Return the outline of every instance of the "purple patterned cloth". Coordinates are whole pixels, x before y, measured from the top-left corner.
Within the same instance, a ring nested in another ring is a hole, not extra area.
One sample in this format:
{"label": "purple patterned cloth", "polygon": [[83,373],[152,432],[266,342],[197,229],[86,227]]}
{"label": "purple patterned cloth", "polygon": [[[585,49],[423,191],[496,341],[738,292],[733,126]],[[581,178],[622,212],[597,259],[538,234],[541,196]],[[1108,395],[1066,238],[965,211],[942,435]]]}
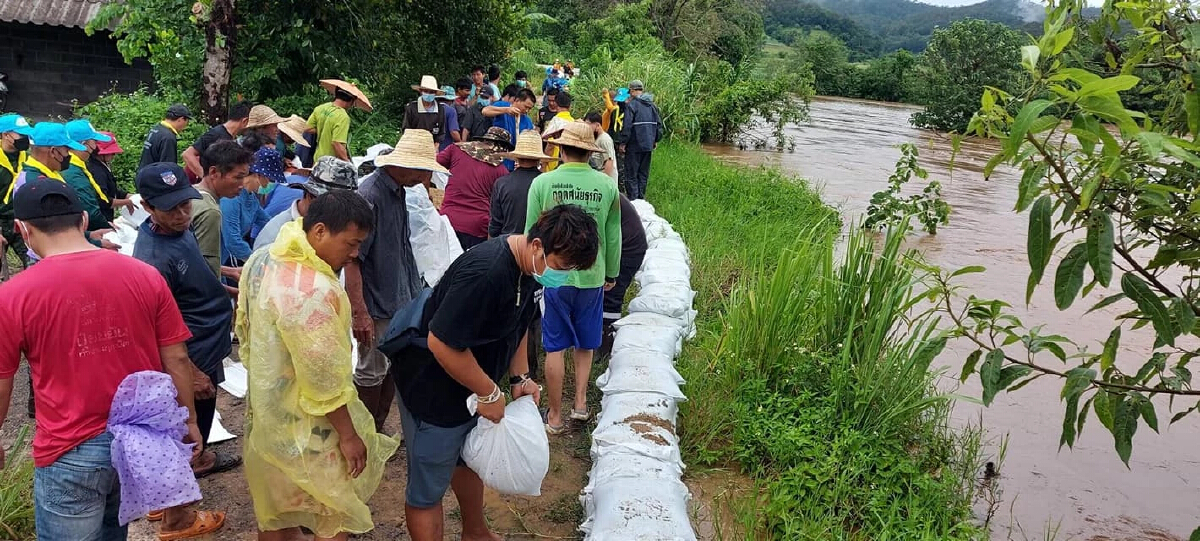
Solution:
{"label": "purple patterned cloth", "polygon": [[127,376],[119,386],[114,397],[108,421],[108,430],[114,437],[111,449],[111,459],[119,477],[121,494],[119,522],[124,525],[145,515],[151,511],[194,502],[201,499],[201,492],[190,465],[192,444],[186,444],[182,441],[187,432],[188,410],[177,403],[177,391],[169,375],[154,371],[140,371]]}

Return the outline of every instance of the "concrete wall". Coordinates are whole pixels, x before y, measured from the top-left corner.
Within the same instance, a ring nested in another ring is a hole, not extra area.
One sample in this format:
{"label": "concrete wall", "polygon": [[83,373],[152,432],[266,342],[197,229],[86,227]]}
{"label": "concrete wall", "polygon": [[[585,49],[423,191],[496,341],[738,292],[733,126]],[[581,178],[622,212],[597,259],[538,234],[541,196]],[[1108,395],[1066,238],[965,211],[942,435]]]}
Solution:
{"label": "concrete wall", "polygon": [[73,99],[85,103],[112,89],[126,92],[134,90],[141,84],[151,85],[153,81],[152,67],[141,58],[128,66],[106,31],[87,36],[83,29],[8,22],[0,22],[0,72],[7,73],[9,92],[4,110],[17,112],[36,119],[54,116],[70,117]]}

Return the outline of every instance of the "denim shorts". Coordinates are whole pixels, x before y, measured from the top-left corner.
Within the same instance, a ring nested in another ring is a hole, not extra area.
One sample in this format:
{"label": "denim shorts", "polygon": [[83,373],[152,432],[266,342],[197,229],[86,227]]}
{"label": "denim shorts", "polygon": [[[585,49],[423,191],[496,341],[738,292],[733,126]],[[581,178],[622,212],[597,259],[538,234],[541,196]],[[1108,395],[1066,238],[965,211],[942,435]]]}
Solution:
{"label": "denim shorts", "polygon": [[127,528],[119,525],[120,487],[117,473],[111,462],[112,435],[106,432],[82,443],[59,458],[49,466],[36,468],[34,476],[35,524],[39,541],[124,541],[127,536]]}
{"label": "denim shorts", "polygon": [[552,353],[562,351],[572,347],[582,350],[595,350],[601,346],[602,338],[604,288],[593,288],[581,289],[570,286],[564,286],[557,288],[543,288],[545,305],[542,322],[543,344],[546,352]]}
{"label": "denim shorts", "polygon": [[477,417],[457,427],[444,428],[414,418],[400,400],[399,407],[402,417],[402,427],[407,454],[408,472],[405,500],[407,505],[424,509],[440,504],[449,487],[456,467],[465,465],[460,456],[467,436],[476,425]]}

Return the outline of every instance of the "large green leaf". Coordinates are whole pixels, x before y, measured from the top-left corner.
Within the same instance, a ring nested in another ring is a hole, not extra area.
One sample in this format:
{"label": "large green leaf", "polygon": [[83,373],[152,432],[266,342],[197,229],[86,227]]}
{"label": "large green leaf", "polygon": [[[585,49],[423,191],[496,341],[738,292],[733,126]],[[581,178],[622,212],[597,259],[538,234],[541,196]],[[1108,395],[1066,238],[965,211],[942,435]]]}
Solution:
{"label": "large green leaf", "polygon": [[1122,399],[1116,406],[1113,418],[1112,432],[1115,440],[1115,447],[1119,456],[1128,468],[1128,464],[1132,449],[1132,439],[1138,425],[1139,410],[1131,399]]}
{"label": "large green leaf", "polygon": [[1110,95],[1115,96],[1119,92],[1131,89],[1140,81],[1140,78],[1130,75],[1120,75],[1109,78],[1093,81],[1083,85],[1078,94],[1081,98],[1089,96],[1100,95]]}
{"label": "large green leaf", "polygon": [[1132,273],[1127,273],[1122,276],[1121,283],[1122,292],[1136,303],[1142,314],[1150,320],[1155,330],[1159,340],[1168,345],[1174,346],[1174,340],[1177,334],[1171,314],[1163,302],[1140,277]]}
{"label": "large green leaf", "polygon": [[1027,289],[1026,304],[1030,301],[1034,289],[1040,282],[1051,253],[1051,238],[1052,201],[1050,196],[1044,195],[1035,202],[1030,213],[1027,242],[1027,251],[1031,272]]}
{"label": "large green leaf", "polygon": [[1002,349],[997,348],[989,352],[984,363],[980,368],[980,376],[983,389],[982,400],[985,406],[990,406],[995,396],[1002,388],[999,384],[1002,371],[1002,366],[1005,357]]}
{"label": "large green leaf", "polygon": [[982,355],[982,350],[977,349],[970,354],[968,356],[964,363],[960,376],[960,382],[964,382],[968,379],[970,375],[974,373],[978,361]]}
{"label": "large green leaf", "polygon": [[1021,110],[1014,121],[1009,137],[1005,144],[1005,151],[1008,156],[1015,156],[1031,126],[1044,110],[1053,103],[1047,100],[1035,100],[1026,104]]}
{"label": "large green leaf", "polygon": [[1110,367],[1114,365],[1117,352],[1121,336],[1121,327],[1119,326],[1113,329],[1104,344],[1101,356],[1101,373],[1107,373]]}
{"label": "large green leaf", "polygon": [[1111,283],[1114,240],[1114,229],[1111,220],[1107,214],[1098,211],[1088,226],[1086,242],[1088,262],[1091,266],[1096,279],[1102,285],[1106,287]]}
{"label": "large green leaf", "polygon": [[1078,243],[1072,247],[1060,263],[1056,272],[1054,291],[1056,306],[1061,310],[1069,308],[1077,296],[1083,284],[1083,273],[1087,263],[1087,249],[1085,243]]}
{"label": "large green leaf", "polygon": [[1040,185],[1048,168],[1045,162],[1040,162],[1036,165],[1030,166],[1024,170],[1018,186],[1018,195],[1015,207],[1016,212],[1022,212],[1033,202],[1033,198],[1038,195]]}

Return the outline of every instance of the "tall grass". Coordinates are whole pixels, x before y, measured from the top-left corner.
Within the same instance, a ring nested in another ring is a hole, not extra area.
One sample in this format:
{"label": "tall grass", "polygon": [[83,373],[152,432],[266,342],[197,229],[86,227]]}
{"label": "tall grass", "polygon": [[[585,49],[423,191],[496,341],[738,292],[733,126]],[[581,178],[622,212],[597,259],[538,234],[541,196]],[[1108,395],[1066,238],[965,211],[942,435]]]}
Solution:
{"label": "tall grass", "polygon": [[948,426],[950,400],[936,392],[928,366],[945,343],[935,333],[936,320],[913,310],[922,278],[913,253],[901,250],[901,233],[878,239],[855,228],[839,247],[836,243],[840,223],[807,185],[764,170],[735,169],[714,163],[690,147],[667,146],[655,155],[650,193],[661,214],[672,221],[691,247],[700,310],[700,337],[686,348],[679,367],[689,382],[689,401],[681,410],[680,433],[689,461],[717,466],[736,465],[756,479],[760,487],[753,513],[744,516],[749,535],[779,539],[967,539],[981,535],[970,519],[979,446],[976,432],[953,432]]}
{"label": "tall grass", "polygon": [[31,540],[35,537],[33,499],[33,481],[34,465],[29,453],[29,426],[26,425],[19,431],[14,444],[7,453],[5,468],[0,469],[0,539],[19,541]]}

